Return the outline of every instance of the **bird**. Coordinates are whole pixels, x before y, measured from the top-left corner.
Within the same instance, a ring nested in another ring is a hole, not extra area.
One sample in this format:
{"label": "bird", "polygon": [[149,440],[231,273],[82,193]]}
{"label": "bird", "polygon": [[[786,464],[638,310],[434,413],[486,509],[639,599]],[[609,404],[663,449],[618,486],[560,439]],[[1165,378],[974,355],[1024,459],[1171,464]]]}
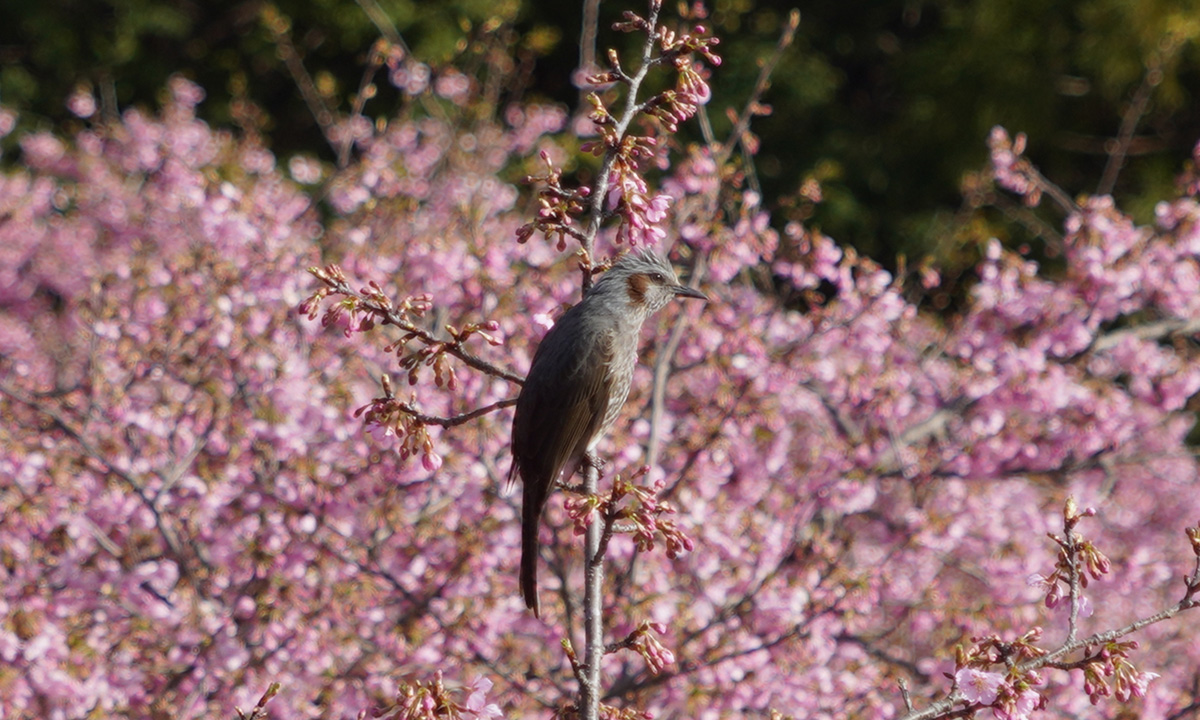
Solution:
{"label": "bird", "polygon": [[628,395],[637,358],[641,327],[648,318],[676,298],[708,299],[704,293],[681,284],[671,264],[656,252],[645,248],[623,254],[596,282],[579,303],[567,310],[540,341],[515,406],[511,442],[512,463],[508,478],[510,486],[518,475],[522,482],[522,536],[519,584],[525,604],[539,618],[541,610],[537,581],[540,518],[548,498],[561,474],[565,483],[587,457],[594,458],[594,451],[614,423]]}

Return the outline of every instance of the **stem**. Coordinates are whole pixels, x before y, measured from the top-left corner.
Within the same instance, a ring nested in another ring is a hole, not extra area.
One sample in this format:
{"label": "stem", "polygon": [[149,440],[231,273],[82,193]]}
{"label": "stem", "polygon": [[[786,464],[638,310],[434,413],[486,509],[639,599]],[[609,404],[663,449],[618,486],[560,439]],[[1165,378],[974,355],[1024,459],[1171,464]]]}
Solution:
{"label": "stem", "polygon": [[[604,572],[601,545],[604,522],[597,515],[588,526],[585,539],[585,588],[584,605],[585,643],[584,675],[581,682],[580,713],[581,720],[599,720],[601,690],[600,683],[600,667],[604,651],[602,617],[603,583]],[[599,470],[596,462],[585,460],[583,482],[585,494],[597,494]]]}
{"label": "stem", "polygon": [[[581,720],[599,720],[601,691],[600,669],[604,651],[602,615],[604,569],[602,547],[603,522],[598,518],[588,526],[585,538],[585,566],[584,617],[585,631],[584,666],[578,710]],[[637,99],[639,88],[651,67],[661,0],[651,0],[647,21],[647,35],[642,50],[640,67],[629,81],[624,106],[615,126],[618,143],[606,151],[593,190],[586,229],[579,240],[585,255],[585,262],[582,266],[582,290],[585,295],[592,285],[594,243],[604,218],[604,208],[609,188],[609,177],[628,128],[639,109]],[[583,483],[585,493],[595,495],[598,491],[599,463],[585,460]]]}
{"label": "stem", "polygon": [[311,270],[314,275],[328,286],[333,292],[356,300],[361,307],[369,311],[379,319],[380,324],[390,324],[428,345],[441,344],[445,346],[444,352],[461,361],[466,365],[491,376],[504,379],[522,386],[524,382],[523,377],[486,361],[463,348],[461,342],[453,342],[442,340],[429,331],[414,324],[404,314],[393,307],[382,304],[354,290],[344,278],[327,274],[319,274]]}
{"label": "stem", "polygon": [[1073,525],[1069,520],[1065,528],[1065,551],[1069,572],[1069,597],[1070,603],[1067,640],[1065,645],[1070,645],[1077,640],[1080,595],[1079,548],[1079,539],[1073,529]]}
{"label": "stem", "polygon": [[1100,182],[1097,188],[1097,195],[1109,195],[1113,190],[1128,153],[1137,125],[1147,108],[1153,91],[1162,81],[1163,71],[1157,62],[1151,62],[1136,93],[1123,117],[1117,139],[1106,144],[1109,149],[1109,157]]}
{"label": "stem", "polygon": [[273,10],[263,12],[263,23],[271,34],[279,55],[300,92],[304,101],[330,147],[340,155],[341,151],[336,142],[334,128],[335,116],[304,66],[303,60],[290,39],[290,20]]}
{"label": "stem", "polygon": [[517,402],[517,398],[510,398],[460,414],[446,417],[426,415],[420,412],[412,404],[401,402],[397,403],[402,410],[417,422],[424,425],[435,425],[445,428],[455,427],[500,409],[515,406]]}
{"label": "stem", "polygon": [[[1200,556],[1192,572],[1185,580],[1185,595],[1179,602],[1153,615],[1139,619],[1123,627],[1066,642],[1062,646],[1046,655],[1031,659],[1016,666],[1016,672],[1023,673],[1047,667],[1063,667],[1072,663],[1063,663],[1060,658],[1077,650],[1096,647],[1136,632],[1146,627],[1172,618],[1180,613],[1200,606],[1196,596],[1200,593]],[[960,689],[953,688],[947,696],[920,711],[909,711],[899,720],[929,720],[953,716],[958,711],[954,710],[955,705],[964,700]]]}
{"label": "stem", "polygon": [[630,79],[623,109],[614,126],[617,143],[615,147],[610,147],[606,150],[591,198],[587,227],[580,241],[588,259],[589,266],[584,268],[583,291],[587,292],[592,284],[592,272],[591,261],[594,243],[604,217],[604,208],[609,188],[609,177],[630,123],[639,112],[637,95],[641,85],[653,64],[653,51],[656,35],[657,21],[661,4],[660,0],[651,0],[647,21],[647,37],[643,46],[640,67]]}
{"label": "stem", "polygon": [[759,100],[770,85],[770,78],[784,53],[793,41],[800,22],[800,10],[793,8],[790,12],[774,52],[762,65],[753,89],[734,125],[725,144],[717,147],[714,156],[717,165],[721,166],[728,160],[735,146],[744,139],[749,129],[751,120],[759,106]]}

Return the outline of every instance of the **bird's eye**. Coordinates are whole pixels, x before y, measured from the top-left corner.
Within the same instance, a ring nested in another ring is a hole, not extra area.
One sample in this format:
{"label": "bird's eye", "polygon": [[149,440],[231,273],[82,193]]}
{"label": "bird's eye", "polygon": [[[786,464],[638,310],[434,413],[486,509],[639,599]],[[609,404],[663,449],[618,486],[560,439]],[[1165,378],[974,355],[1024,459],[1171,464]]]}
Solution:
{"label": "bird's eye", "polygon": [[648,276],[655,282],[660,284],[665,282],[665,278],[662,273],[654,272]]}

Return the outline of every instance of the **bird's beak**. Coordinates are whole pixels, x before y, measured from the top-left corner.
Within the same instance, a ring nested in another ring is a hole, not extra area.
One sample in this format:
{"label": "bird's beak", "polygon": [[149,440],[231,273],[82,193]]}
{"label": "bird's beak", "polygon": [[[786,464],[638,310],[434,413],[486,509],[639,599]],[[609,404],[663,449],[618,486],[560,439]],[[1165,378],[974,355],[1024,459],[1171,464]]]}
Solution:
{"label": "bird's beak", "polygon": [[683,285],[677,285],[672,288],[677,296],[682,297],[693,298],[708,301],[708,297],[700,291]]}

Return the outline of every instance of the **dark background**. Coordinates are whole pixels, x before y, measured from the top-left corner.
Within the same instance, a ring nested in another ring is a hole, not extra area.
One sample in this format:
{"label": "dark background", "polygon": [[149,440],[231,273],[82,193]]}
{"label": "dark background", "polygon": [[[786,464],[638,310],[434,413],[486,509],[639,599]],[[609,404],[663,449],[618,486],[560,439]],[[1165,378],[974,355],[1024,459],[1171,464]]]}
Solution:
{"label": "dark background", "polygon": [[[753,124],[763,143],[753,165],[777,220],[786,220],[794,193],[806,176],[820,179],[825,199],[806,222],[894,268],[897,256],[931,259],[952,275],[976,262],[980,241],[996,234],[1008,243],[1033,243],[1036,256],[1041,239],[1003,221],[1003,213],[963,206],[962,183],[986,164],[988,130],[996,124],[1029,134],[1029,156],[1071,195],[1096,191],[1110,147],[1150,68],[1158,68],[1114,192],[1120,205],[1142,222],[1151,221],[1153,204],[1173,192],[1175,178],[1200,135],[1200,62],[1193,39],[1200,34],[1200,8],[1190,2],[1103,0],[1076,2],[1037,0],[887,0],[869,3],[822,0],[803,3],[800,29],[765,98],[774,112]],[[378,30],[356,0],[207,1],[155,0],[6,0],[0,8],[0,102],[20,112],[20,129],[70,130],[83,123],[65,109],[64,100],[80,83],[94,90],[109,118],[128,106],[156,107],[168,76],[181,72],[207,89],[203,117],[216,125],[244,124],[245,99],[259,108],[255,123],[281,159],[302,151],[334,159],[280,54],[281,28],[322,94],[341,112],[347,112]],[[417,57],[436,68],[463,62],[484,41],[513,43],[521,85],[505,87],[509,97],[579,104],[569,73],[578,65],[582,3],[503,0],[377,1]],[[727,129],[725,109],[739,106],[758,72],[757,61],[771,53],[792,3],[763,0],[716,0],[709,21],[722,42],[710,113],[718,130]],[[609,1],[601,6],[600,50],[628,39],[608,29],[622,10],[645,8]],[[403,101],[379,75],[380,96],[367,104],[367,114],[387,116]],[[6,139],[5,162],[20,161],[12,147],[19,132]],[[665,17],[677,14],[668,0]]]}

